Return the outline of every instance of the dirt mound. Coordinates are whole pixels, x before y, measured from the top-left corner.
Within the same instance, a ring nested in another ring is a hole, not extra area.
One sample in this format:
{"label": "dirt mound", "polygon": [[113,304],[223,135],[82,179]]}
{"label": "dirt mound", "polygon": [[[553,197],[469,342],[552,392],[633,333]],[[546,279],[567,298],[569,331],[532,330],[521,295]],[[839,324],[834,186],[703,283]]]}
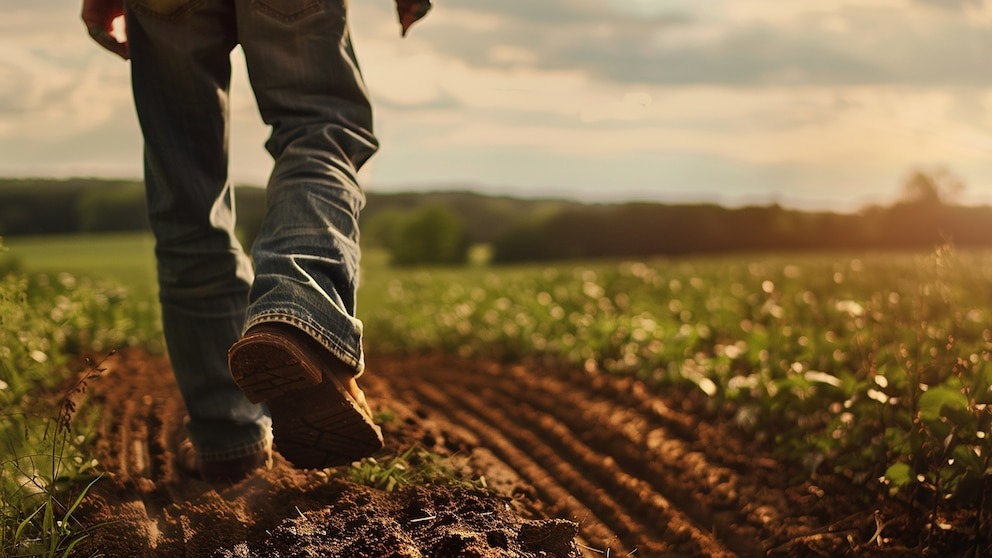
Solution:
{"label": "dirt mound", "polygon": [[82,516],[88,524],[111,521],[88,539],[86,549],[108,556],[274,557],[283,556],[415,557],[422,556],[639,556],[708,557],[905,555],[905,551],[878,546],[888,533],[872,538],[880,519],[874,506],[858,498],[859,490],[836,478],[819,478],[796,487],[790,480],[798,475],[756,449],[730,425],[700,420],[699,401],[684,392],[660,399],[637,381],[571,371],[549,370],[436,357],[393,359],[371,357],[363,383],[375,411],[385,418],[386,455],[417,446],[442,454],[462,456],[474,476],[482,476],[498,496],[458,487],[421,487],[389,493],[349,483],[337,471],[297,471],[279,458],[273,470],[258,472],[235,486],[220,489],[181,475],[174,464],[174,450],[181,436],[184,411],[165,358],[126,351],[107,362],[108,372],[91,386],[90,404],[105,408],[98,445],[101,466],[110,475],[95,487]]}

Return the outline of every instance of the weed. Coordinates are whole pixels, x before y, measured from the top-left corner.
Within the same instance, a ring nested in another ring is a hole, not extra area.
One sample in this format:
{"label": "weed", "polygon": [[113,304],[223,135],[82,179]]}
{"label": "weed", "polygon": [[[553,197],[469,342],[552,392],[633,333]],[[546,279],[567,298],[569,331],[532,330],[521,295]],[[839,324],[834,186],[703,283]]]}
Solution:
{"label": "weed", "polygon": [[[90,366],[63,396],[54,420],[45,421],[40,443],[47,445],[48,451],[44,454],[20,455],[10,452],[15,456],[2,462],[4,472],[15,474],[20,483],[11,491],[7,485],[2,486],[4,507],[0,529],[0,548],[4,556],[17,557],[23,556],[68,557],[73,550],[96,526],[83,527],[73,515],[101,475],[92,475],[81,489],[77,489],[94,463],[84,463],[78,454],[71,459],[67,450],[78,444],[70,425],[77,411],[76,398],[85,392],[88,382],[103,371],[102,362]],[[26,420],[23,443],[31,442],[31,422]],[[63,498],[74,493],[70,500]]]}
{"label": "weed", "polygon": [[101,372],[101,363],[90,364],[57,404],[49,404],[46,396],[68,377],[70,354],[124,345],[148,338],[153,328],[143,329],[135,325],[151,323],[144,311],[122,305],[127,295],[116,287],[79,280],[70,275],[27,277],[9,274],[0,278],[0,409],[4,410],[0,426],[0,556],[68,556],[93,527],[83,528],[74,516],[80,504],[100,477],[95,472],[96,463],[86,450],[94,435],[95,408],[77,412],[77,402],[88,382]]}
{"label": "weed", "polygon": [[487,488],[484,478],[470,479],[462,472],[462,468],[451,463],[450,458],[446,458],[418,447],[411,447],[402,453],[381,461],[370,457],[353,463],[348,473],[349,479],[354,482],[389,492],[399,488],[415,485],[434,484],[481,489]]}

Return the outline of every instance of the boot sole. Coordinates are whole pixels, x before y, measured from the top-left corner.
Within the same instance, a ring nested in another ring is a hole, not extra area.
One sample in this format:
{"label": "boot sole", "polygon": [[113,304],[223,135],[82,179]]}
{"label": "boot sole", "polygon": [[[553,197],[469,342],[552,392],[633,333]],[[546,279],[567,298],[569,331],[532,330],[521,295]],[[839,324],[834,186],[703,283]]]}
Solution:
{"label": "boot sole", "polygon": [[266,332],[251,333],[235,344],[229,352],[229,365],[234,380],[251,402],[267,404],[271,415],[275,445],[280,454],[298,468],[321,468],[347,464],[375,453],[383,447],[381,431],[368,414],[353,398],[317,351],[283,335]]}

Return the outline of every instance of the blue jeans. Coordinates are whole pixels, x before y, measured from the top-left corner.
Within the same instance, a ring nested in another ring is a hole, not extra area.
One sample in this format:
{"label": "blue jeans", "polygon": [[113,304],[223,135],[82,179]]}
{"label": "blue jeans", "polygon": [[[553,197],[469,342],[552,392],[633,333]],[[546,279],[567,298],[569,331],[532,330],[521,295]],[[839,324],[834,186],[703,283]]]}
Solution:
{"label": "blue jeans", "polygon": [[[187,406],[189,435],[204,461],[234,458],[256,452],[268,441],[270,424],[265,406],[250,404],[233,382],[227,366],[227,349],[253,324],[270,321],[290,323],[305,331],[358,374],[364,369],[361,322],[354,317],[359,258],[358,216],[365,199],[355,173],[377,149],[367,92],[353,51],[347,26],[346,0],[127,0],[127,28],[135,103],[145,142],[144,157],[148,212],[155,237],[164,332],[174,373]],[[228,176],[228,99],[231,71],[230,52],[241,43],[261,118],[273,129],[266,146],[275,163],[267,188],[267,211],[249,259],[234,234],[235,210],[232,184]]]}

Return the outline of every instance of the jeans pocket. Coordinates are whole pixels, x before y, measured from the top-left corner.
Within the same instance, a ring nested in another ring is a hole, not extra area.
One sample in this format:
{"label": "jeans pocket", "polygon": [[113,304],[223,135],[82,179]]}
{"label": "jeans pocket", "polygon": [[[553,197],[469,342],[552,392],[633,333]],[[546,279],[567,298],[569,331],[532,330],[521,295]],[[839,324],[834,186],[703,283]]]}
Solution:
{"label": "jeans pocket", "polygon": [[175,20],[183,17],[204,0],[128,0],[128,6],[137,12],[142,14],[156,17],[167,20]]}
{"label": "jeans pocket", "polygon": [[291,23],[317,13],[321,11],[321,0],[253,0],[251,4],[254,9],[260,13],[264,14],[285,23]]}

